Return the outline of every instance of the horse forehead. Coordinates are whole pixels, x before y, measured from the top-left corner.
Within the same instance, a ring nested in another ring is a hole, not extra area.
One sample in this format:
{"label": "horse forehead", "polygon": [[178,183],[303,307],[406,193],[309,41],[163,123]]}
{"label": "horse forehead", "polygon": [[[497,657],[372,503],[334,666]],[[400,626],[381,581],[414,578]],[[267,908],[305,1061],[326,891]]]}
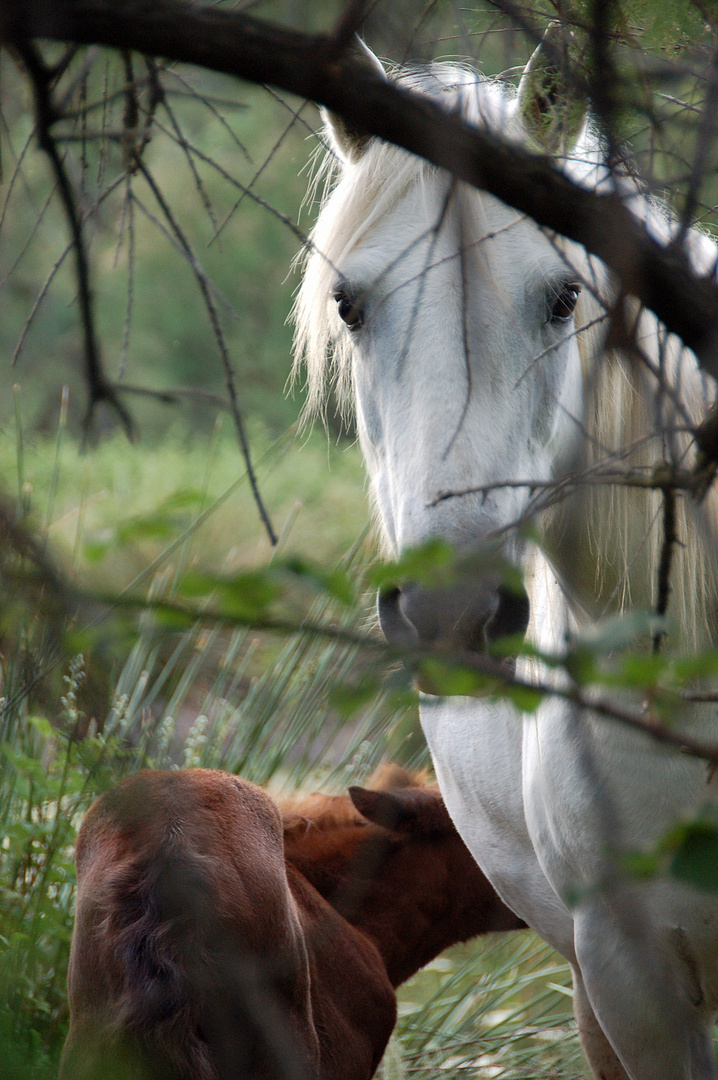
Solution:
{"label": "horse forehead", "polygon": [[438,281],[441,276],[460,277],[468,273],[478,283],[484,278],[499,280],[506,287],[522,288],[526,280],[547,280],[557,275],[567,265],[554,245],[532,221],[492,196],[472,190],[452,199],[447,208],[448,189],[437,183],[426,187],[417,185],[408,191],[365,233],[354,240],[339,260],[339,275],[367,286],[380,279],[394,287],[405,283],[418,282],[423,275]]}

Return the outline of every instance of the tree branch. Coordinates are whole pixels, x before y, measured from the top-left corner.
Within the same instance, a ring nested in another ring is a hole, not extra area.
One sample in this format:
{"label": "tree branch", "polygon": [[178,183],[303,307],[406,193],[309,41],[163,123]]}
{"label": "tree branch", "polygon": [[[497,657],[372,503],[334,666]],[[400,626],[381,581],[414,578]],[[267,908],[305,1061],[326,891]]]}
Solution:
{"label": "tree branch", "polygon": [[[578,686],[516,677],[512,666],[487,654],[449,650],[438,647],[418,649],[389,646],[378,636],[331,622],[316,622],[308,618],[301,621],[268,614],[245,616],[214,609],[205,603],[199,606],[166,597],[150,600],[125,594],[113,595],[100,592],[83,592],[78,594],[84,601],[103,605],[108,609],[149,611],[190,624],[199,621],[213,622],[283,635],[302,633],[359,647],[388,664],[400,661],[419,673],[419,689],[423,689],[422,663],[435,660],[447,665],[447,670],[459,666],[472,670],[488,682],[471,696],[488,697],[515,689],[565,701],[585,712],[590,712],[641,733],[685,755],[704,760],[718,767],[718,744],[705,742],[663,723],[656,712],[647,707],[639,710],[622,707],[612,698]],[[685,695],[684,700],[715,701],[715,695],[695,695]],[[556,658],[559,668],[563,660]]]}
{"label": "tree branch", "polygon": [[335,36],[308,35],[277,26],[243,13],[167,0],[5,0],[0,15],[0,41],[17,46],[39,37],[81,44],[95,43],[194,64],[251,81],[268,84],[326,105],[354,126],[416,153],[471,185],[484,189],[545,226],[581,244],[605,262],[619,277],[625,291],[636,296],[694,351],[705,370],[718,377],[718,286],[714,279],[698,278],[678,245],[664,247],[647,234],[616,193],[596,194],[577,185],[556,169],[551,159],[532,153],[489,132],[471,127],[436,102],[394,83],[384,81],[348,52],[337,57]]}
{"label": "tree branch", "polygon": [[112,407],[122,422],[129,438],[134,438],[134,427],[130,414],[117,397],[103,370],[95,333],[87,255],[84,242],[81,219],[74,200],[72,189],[56,146],[50,134],[50,128],[56,118],[50,95],[51,72],[46,68],[31,43],[23,42],[16,46],[31,79],[35,97],[38,141],[50,160],[68,221],[75,253],[81,315],[85,346],[86,373],[90,396],[85,422],[86,430],[90,426],[95,407],[103,401]]}

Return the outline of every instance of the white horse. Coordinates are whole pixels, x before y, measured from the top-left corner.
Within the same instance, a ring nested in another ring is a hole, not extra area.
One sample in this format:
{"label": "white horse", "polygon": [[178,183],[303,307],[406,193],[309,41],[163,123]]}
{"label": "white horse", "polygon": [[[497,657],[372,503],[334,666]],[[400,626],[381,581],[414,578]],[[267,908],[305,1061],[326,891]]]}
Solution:
{"label": "white horse", "polygon": [[[702,418],[713,393],[690,354],[644,311],[636,329],[644,362],[604,345],[614,287],[605,266],[485,193],[465,187],[425,162],[376,139],[363,139],[336,118],[325,117],[333,164],[296,308],[298,362],[307,364],[310,409],[318,405],[332,371],[345,395],[352,398],[378,516],[391,553],[440,535],[464,551],[499,536],[508,555],[523,567],[530,606],[501,587],[490,573],[445,590],[407,585],[379,599],[380,622],[390,641],[445,642],[480,651],[488,637],[523,631],[541,647],[558,653],[572,629],[629,604],[652,606],[663,537],[660,493],[592,484],[540,519],[541,551],[522,540],[518,529],[536,496],[515,481],[549,482],[568,468],[590,468],[606,460],[636,467],[661,461],[687,466],[696,453],[685,427]],[[665,875],[642,883],[620,873],[617,856],[656,844],[671,825],[718,801],[715,780],[705,764],[553,696],[531,715],[490,699],[422,697],[421,719],[444,798],[462,837],[504,900],[571,963],[574,975],[574,1007],[584,1048],[596,1076],[610,1080],[705,1080],[717,1076],[710,1030],[718,1007],[718,899]],[[669,648],[705,647],[716,635],[715,499],[711,493],[700,508],[679,499],[671,583]],[[392,75],[512,140],[554,139],[545,100],[527,75],[517,93],[462,67],[444,64]],[[591,187],[620,182],[633,211],[666,242],[677,225],[627,177],[613,181],[603,167],[596,136],[587,124],[575,128],[559,162],[568,175]],[[679,715],[678,729],[718,741],[715,707],[697,705]],[[694,231],[686,239],[697,272],[712,273],[717,248]],[[437,501],[439,493],[483,487],[485,491]],[[518,673],[535,679],[536,667],[520,660]]]}

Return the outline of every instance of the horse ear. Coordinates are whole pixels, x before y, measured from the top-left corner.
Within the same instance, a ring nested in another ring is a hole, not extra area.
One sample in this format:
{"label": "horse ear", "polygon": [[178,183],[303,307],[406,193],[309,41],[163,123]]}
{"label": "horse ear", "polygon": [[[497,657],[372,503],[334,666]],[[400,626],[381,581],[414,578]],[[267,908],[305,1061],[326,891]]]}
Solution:
{"label": "horse ear", "polygon": [[586,122],[587,103],[572,77],[573,55],[576,51],[576,38],[561,23],[554,21],[549,24],[541,41],[526,65],[518,90],[518,113],[531,140],[546,152],[565,154],[577,140]]}
{"label": "horse ear", "polygon": [[417,810],[407,799],[402,797],[402,791],[394,792],[369,789],[357,786],[353,786],[348,789],[349,795],[356,809],[368,820],[375,824],[392,831],[399,831],[406,828],[417,820]]}
{"label": "horse ear", "polygon": [[[325,134],[332,148],[339,158],[345,163],[359,161],[371,136],[361,133],[341,117],[323,108],[319,108],[324,124]],[[387,75],[382,63],[359,37],[355,36],[354,42],[349,51],[354,60],[358,60],[367,71],[372,71],[387,82]]]}

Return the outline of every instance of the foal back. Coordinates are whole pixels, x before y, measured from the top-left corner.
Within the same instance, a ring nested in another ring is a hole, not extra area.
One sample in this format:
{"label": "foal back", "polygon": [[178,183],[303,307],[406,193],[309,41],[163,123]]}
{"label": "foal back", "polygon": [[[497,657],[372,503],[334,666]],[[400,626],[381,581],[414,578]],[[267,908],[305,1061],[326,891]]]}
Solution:
{"label": "foal back", "polygon": [[281,818],[275,805],[260,789],[233,776],[209,770],[192,770],[180,773],[143,772],[128,778],[94,804],[80,829],[77,846],[78,899],[68,979],[71,1023],[59,1080],[88,1080],[110,1075],[114,1080],[304,1080],[318,1075],[319,1048],[312,1016],[309,965],[299,913],[286,879]]}

